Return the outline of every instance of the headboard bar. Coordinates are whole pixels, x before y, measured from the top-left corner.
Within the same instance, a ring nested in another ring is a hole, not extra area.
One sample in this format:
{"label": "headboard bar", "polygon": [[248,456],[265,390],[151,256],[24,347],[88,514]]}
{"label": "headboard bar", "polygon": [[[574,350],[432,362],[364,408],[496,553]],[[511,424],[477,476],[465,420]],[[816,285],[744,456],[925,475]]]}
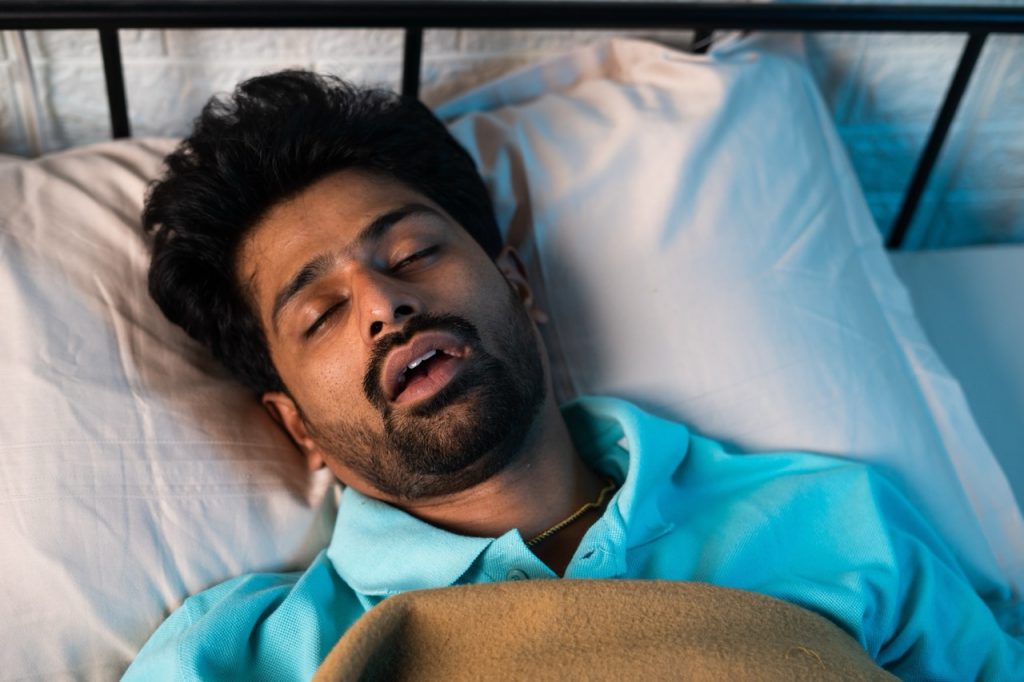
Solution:
{"label": "headboard bar", "polygon": [[127,105],[118,31],[112,28],[100,28],[99,32],[101,51],[104,70],[112,132],[114,139],[131,137],[130,123]]}
{"label": "headboard bar", "polygon": [[133,28],[161,28],[358,27],[594,29],[663,29],[705,27],[721,29],[904,32],[1024,32],[1024,15],[1019,8],[1002,6],[896,5],[836,5],[601,1],[583,0],[564,3],[530,0],[311,0],[7,0],[0,4],[0,29]]}
{"label": "headboard bar", "polygon": [[988,35],[986,32],[972,32],[964,47],[957,67],[948,89],[939,113],[934,122],[924,149],[919,159],[901,206],[886,243],[887,248],[896,249],[901,247],[942,146]]}
{"label": "headboard bar", "polygon": [[416,27],[406,27],[403,51],[403,71],[401,93],[408,96],[419,97],[419,83],[421,67],[423,29]]}

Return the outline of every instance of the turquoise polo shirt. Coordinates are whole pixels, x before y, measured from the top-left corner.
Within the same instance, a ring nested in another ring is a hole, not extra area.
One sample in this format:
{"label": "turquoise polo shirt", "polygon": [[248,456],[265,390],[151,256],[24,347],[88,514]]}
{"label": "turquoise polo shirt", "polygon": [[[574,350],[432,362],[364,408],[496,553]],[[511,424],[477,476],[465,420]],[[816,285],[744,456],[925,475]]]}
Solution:
{"label": "turquoise polo shirt", "polygon": [[[950,549],[895,488],[864,465],[805,453],[734,455],[712,440],[693,435],[685,426],[657,418],[622,400],[584,397],[562,408],[575,446],[593,469],[622,483],[599,520],[587,531],[564,576],[579,579],[668,579],[706,582],[770,595],[804,607],[829,618],[856,638],[877,663],[906,680],[1024,679],[1024,604],[1003,603],[999,621],[973,590]],[[498,581],[558,579],[527,547],[516,529],[496,538],[460,536],[431,526],[390,505],[345,488],[332,541],[305,572],[244,575],[187,599],[152,636],[127,672],[127,680],[307,680],[343,633],[367,610],[389,596],[409,590]]]}

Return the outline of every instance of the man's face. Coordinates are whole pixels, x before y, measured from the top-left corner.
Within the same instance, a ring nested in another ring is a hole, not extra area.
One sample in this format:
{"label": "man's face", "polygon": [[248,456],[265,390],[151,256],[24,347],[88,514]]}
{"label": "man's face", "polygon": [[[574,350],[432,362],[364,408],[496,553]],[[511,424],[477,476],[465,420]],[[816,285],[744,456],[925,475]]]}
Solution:
{"label": "man's face", "polygon": [[510,463],[520,451],[544,401],[546,383],[537,334],[524,301],[530,304],[529,290],[514,255],[504,252],[497,267],[466,231],[432,201],[395,180],[350,169],[330,175],[294,197],[273,207],[241,245],[236,272],[264,329],[274,364],[289,392],[266,394],[263,401],[313,461],[323,460],[342,481],[370,495],[412,500],[458,492],[485,480]]}

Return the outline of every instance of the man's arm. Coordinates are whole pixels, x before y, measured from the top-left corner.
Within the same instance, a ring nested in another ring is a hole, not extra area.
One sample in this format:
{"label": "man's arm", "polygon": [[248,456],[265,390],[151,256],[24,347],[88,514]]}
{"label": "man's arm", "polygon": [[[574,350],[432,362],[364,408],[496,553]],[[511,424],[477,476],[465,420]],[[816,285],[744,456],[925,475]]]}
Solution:
{"label": "man's arm", "polygon": [[898,490],[882,477],[872,473],[871,483],[874,500],[882,522],[886,524],[894,557],[894,570],[887,571],[875,583],[877,594],[874,612],[866,613],[865,633],[869,633],[868,651],[879,664],[903,679],[952,680],[1005,680],[1024,679],[1024,641],[1019,632],[1024,623],[1024,603],[1007,604],[1007,626],[1018,632],[1016,636],[1001,627],[991,609],[974,590],[945,544]]}
{"label": "man's arm", "polygon": [[242,576],[205,591],[189,599],[166,620],[143,647],[123,678],[128,681],[237,679],[256,680],[309,680],[322,659],[341,635],[364,610],[350,590],[340,582],[322,553],[304,574],[265,574]]}

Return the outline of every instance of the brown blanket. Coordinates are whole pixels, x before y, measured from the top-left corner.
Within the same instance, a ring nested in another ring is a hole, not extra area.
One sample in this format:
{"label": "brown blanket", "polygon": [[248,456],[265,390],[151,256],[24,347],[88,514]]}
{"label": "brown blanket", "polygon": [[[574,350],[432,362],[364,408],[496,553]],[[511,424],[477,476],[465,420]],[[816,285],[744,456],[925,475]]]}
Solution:
{"label": "brown blanket", "polygon": [[700,583],[651,581],[547,580],[488,584],[409,592],[387,599],[364,615],[339,641],[318,670],[315,680],[469,680],[492,679],[552,680],[583,679],[636,680],[890,680],[894,678],[876,666],[854,639],[828,620],[802,608],[763,595]]}

